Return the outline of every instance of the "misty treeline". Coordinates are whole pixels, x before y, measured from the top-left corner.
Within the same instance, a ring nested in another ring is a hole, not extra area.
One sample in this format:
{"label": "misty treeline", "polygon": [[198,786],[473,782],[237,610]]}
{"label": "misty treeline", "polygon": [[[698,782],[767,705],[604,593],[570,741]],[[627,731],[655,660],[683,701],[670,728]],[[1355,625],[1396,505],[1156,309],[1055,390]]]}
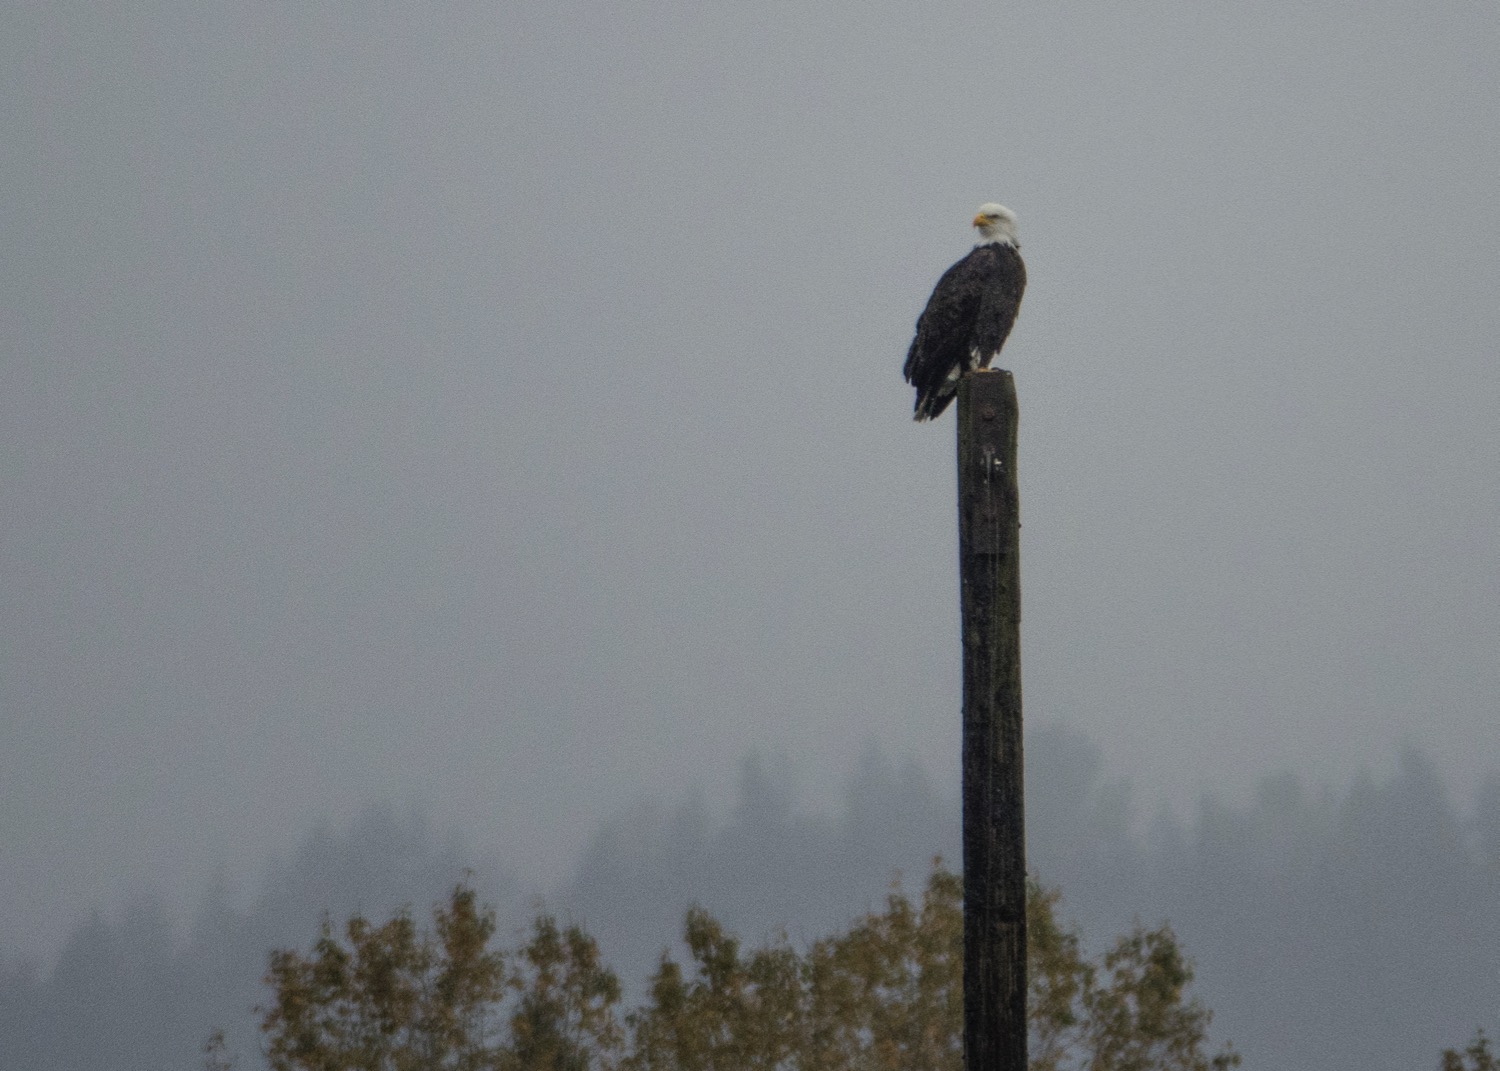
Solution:
{"label": "misty treeline", "polygon": [[[423,930],[405,910],[379,925],[357,914],[338,929],[328,920],[310,952],[272,952],[266,981],[272,992],[262,1019],[270,1071],[724,1071],[757,1068],[785,1071],[961,1071],[963,1064],[963,879],[937,862],[918,903],[894,889],[883,908],[801,950],[784,939],[748,951],[708,910],[689,908],[683,930],[687,962],[664,953],[637,1008],[624,1013],[619,978],[602,960],[597,943],[582,927],[539,914],[523,947],[509,952],[494,945],[495,918],[466,883],[458,885]],[[1033,884],[1027,889],[1029,996],[1033,1071],[1227,1071],[1241,1062],[1229,1047],[1210,1054],[1205,1039],[1212,1013],[1186,994],[1193,974],[1170,928],[1135,926],[1094,962],[1083,955],[1078,935],[1057,921],[1058,894]],[[206,1047],[208,1069],[225,1071],[234,1059],[216,1033]]]}
{"label": "misty treeline", "polygon": [[[524,860],[498,860],[419,819],[373,810],[346,830],[317,832],[294,857],[271,867],[253,901],[238,904],[222,887],[209,892],[186,924],[150,897],[81,925],[48,972],[10,964],[0,977],[0,1068],[197,1069],[202,1039],[221,1025],[231,1051],[257,1053],[256,1016],[270,949],[308,947],[322,918],[376,917],[442,902],[470,868],[483,901],[496,904],[501,933],[519,936],[537,913],[536,892],[558,916],[585,926],[626,985],[641,985],[695,902],[753,947],[785,933],[803,948],[883,904],[894,874],[925,875],[933,855],[959,859],[957,790],[936,787],[915,763],[895,763],[871,749],[856,763],[834,813],[807,813],[798,803],[793,764],[748,759],[736,797],[722,812],[706,796],[644,802],[602,827],[563,886],[543,891],[527,879]],[[1324,1071],[1437,1067],[1443,1049],[1461,1050],[1479,1027],[1500,1025],[1500,776],[1459,810],[1432,765],[1417,750],[1403,754],[1393,770],[1331,788],[1273,776],[1242,804],[1209,799],[1185,819],[1136,815],[1129,786],[1105,779],[1096,749],[1063,729],[1039,727],[1027,739],[1028,847],[1034,873],[1063,892],[1067,921],[1097,939],[1169,921],[1197,968],[1196,995],[1215,1013],[1213,1035],[1233,1039],[1247,1066]],[[470,844],[486,844],[483,828],[462,830]]]}

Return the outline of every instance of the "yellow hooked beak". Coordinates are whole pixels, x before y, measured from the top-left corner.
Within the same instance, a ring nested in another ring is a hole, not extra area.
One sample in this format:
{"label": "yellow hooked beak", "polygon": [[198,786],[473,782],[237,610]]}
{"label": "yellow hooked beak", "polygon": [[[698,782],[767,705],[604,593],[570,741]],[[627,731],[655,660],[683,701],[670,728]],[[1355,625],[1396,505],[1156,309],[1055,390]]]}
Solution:
{"label": "yellow hooked beak", "polygon": [[972,221],[972,226],[976,227],[982,227],[993,221],[991,219],[983,214],[977,214]]}

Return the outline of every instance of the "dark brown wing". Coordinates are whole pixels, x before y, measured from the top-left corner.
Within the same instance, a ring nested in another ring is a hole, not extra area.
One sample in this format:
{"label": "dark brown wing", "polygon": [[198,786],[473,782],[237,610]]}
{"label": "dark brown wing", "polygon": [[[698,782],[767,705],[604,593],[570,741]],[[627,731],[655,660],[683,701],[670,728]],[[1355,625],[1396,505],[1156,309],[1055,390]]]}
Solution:
{"label": "dark brown wing", "polygon": [[920,317],[903,371],[906,380],[916,388],[915,419],[933,419],[949,405],[963,371],[987,365],[1000,350],[1014,322],[1025,285],[1025,269],[1015,248],[1005,245],[991,244],[977,247],[942,275]]}

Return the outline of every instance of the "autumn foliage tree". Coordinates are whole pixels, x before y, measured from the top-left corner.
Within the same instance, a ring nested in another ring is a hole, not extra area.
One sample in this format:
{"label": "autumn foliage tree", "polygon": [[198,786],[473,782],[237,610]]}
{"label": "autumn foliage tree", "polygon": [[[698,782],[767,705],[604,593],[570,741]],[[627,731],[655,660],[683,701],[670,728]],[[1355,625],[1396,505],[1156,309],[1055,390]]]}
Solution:
{"label": "autumn foliage tree", "polygon": [[621,991],[615,975],[601,964],[596,943],[578,927],[561,928],[550,915],[536,918],[527,945],[511,956],[491,947],[495,928],[494,912],[479,906],[473,888],[461,883],[434,913],[434,929],[419,933],[408,911],[377,927],[355,914],[338,935],[328,919],[309,955],[283,949],[272,953],[266,981],[274,998],[261,1014],[272,1071],[542,1071],[582,1071],[610,1064],[622,1041],[616,1013]]}
{"label": "autumn foliage tree", "polygon": [[1454,1049],[1445,1049],[1441,1055],[1440,1071],[1500,1071],[1500,1057],[1496,1056],[1484,1031],[1480,1029],[1467,1047],[1461,1051]]}
{"label": "autumn foliage tree", "polygon": [[[463,883],[434,912],[432,930],[418,930],[408,912],[377,926],[356,915],[337,934],[329,921],[309,953],[275,951],[266,980],[274,996],[261,1021],[272,1071],[843,1071],[960,1071],[962,1063],[962,882],[937,863],[918,902],[895,889],[881,910],[799,952],[785,940],[747,951],[709,912],[694,907],[685,918],[686,964],[665,953],[647,987],[645,1004],[627,1013],[621,1009],[621,987],[586,931],[541,915],[521,948],[508,954],[493,947],[495,920]],[[1240,1063],[1234,1051],[1207,1052],[1210,1012],[1188,994],[1193,972],[1170,928],[1135,927],[1096,960],[1083,954],[1078,934],[1058,921],[1058,893],[1033,886],[1029,900],[1032,1067],[1038,1071],[1222,1071]]]}

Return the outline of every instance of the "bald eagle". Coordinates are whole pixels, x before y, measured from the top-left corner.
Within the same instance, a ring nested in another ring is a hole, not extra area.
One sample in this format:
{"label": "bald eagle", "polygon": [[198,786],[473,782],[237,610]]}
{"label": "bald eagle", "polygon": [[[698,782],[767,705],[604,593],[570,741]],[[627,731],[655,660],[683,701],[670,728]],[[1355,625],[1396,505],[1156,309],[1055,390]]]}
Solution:
{"label": "bald eagle", "polygon": [[1015,213],[999,204],[985,203],[971,222],[981,237],[973,250],[943,273],[919,319],[903,371],[905,379],[916,388],[914,420],[933,420],[951,403],[963,372],[987,368],[999,353],[1015,321],[1026,284],[1025,267],[1019,253]]}

